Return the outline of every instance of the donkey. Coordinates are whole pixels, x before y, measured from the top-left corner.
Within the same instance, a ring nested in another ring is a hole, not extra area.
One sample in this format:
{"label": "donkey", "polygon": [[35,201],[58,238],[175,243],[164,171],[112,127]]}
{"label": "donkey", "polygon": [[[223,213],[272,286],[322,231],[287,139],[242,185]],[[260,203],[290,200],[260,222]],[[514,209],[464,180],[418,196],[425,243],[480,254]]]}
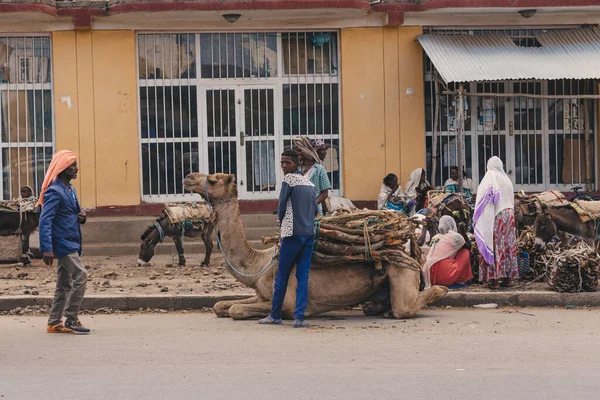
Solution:
{"label": "donkey", "polygon": [[22,238],[22,253],[21,260],[24,265],[30,265],[31,261],[29,255],[29,248],[30,236],[38,227],[40,217],[40,213],[31,211],[28,211],[23,213],[15,212],[0,212],[0,236],[7,236],[16,234],[20,234]]}
{"label": "donkey", "polygon": [[577,238],[583,240],[593,248],[596,237],[596,221],[582,222],[578,213],[569,205],[563,206],[554,206],[552,207],[542,206],[542,211],[537,217],[535,221],[535,231],[536,237],[535,242],[536,250],[541,251],[545,250],[546,245],[552,238],[558,234],[560,235],[562,244],[566,238],[566,233],[571,234]]}
{"label": "donkey", "polygon": [[206,266],[210,265],[210,260],[213,247],[211,238],[214,227],[211,221],[200,227],[191,226],[188,230],[184,224],[172,224],[167,216],[163,215],[156,220],[154,224],[148,227],[141,237],[142,242],[138,259],[138,265],[142,266],[148,263],[153,257],[156,245],[164,240],[165,237],[171,237],[175,244],[178,253],[180,266],[184,266],[186,262],[184,255],[184,249],[182,239],[183,237],[194,238],[201,236],[205,246],[205,257],[201,265]]}

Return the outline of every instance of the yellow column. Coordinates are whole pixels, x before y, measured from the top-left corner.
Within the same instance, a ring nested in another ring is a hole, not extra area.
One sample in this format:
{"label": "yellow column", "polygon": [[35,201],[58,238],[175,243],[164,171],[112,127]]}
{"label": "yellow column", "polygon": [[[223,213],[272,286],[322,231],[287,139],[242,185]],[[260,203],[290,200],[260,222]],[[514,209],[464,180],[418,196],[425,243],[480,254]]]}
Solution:
{"label": "yellow column", "polygon": [[78,110],[79,142],[80,142],[79,159],[80,168],[81,172],[78,179],[81,185],[81,189],[79,194],[83,207],[88,208],[93,208],[97,207],[96,188],[97,176],[95,146],[94,140],[95,136],[94,121],[95,116],[94,109],[93,58],[92,39],[92,35],[91,31],[76,31],[77,65],[77,70],[76,79],[78,83],[78,92],[79,106]]}
{"label": "yellow column", "polygon": [[138,116],[135,33],[131,31],[94,31],[92,38],[93,54],[94,120],[97,173],[96,193],[98,206],[115,205],[137,205],[141,202],[139,161]]}
{"label": "yellow column", "polygon": [[399,27],[398,42],[399,92],[400,100],[399,104],[400,130],[400,181],[406,183],[411,171],[417,168],[425,168],[425,139],[424,98],[423,51],[419,43],[414,38],[422,33],[422,27]]}
{"label": "yellow column", "polygon": [[356,29],[344,29],[341,33],[341,62],[342,96],[343,162],[344,196],[357,200],[376,199],[382,180],[386,170],[385,159],[386,155],[385,144],[384,60],[383,45],[383,28],[360,28]]}
{"label": "yellow column", "polygon": [[399,36],[397,27],[392,27],[388,28],[384,28],[384,67],[385,89],[385,162],[386,173],[392,173],[399,174],[401,169],[400,156],[400,116],[399,112],[400,108],[399,83]]}

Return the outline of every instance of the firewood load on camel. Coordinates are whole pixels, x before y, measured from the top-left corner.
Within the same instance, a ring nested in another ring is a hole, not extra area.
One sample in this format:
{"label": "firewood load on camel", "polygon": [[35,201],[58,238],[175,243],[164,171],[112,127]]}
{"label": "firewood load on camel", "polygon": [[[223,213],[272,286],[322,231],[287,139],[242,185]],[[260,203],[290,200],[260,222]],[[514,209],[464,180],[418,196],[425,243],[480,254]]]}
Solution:
{"label": "firewood load on camel", "polygon": [[[418,245],[417,230],[421,229],[421,223],[401,213],[384,210],[374,211],[359,211],[321,218],[316,221],[316,234],[313,254],[314,268],[325,268],[334,267],[347,263],[365,263],[375,269],[380,270],[390,263],[400,263],[407,268],[419,270],[422,257],[421,249]],[[279,242],[279,235],[262,238],[264,244]]]}

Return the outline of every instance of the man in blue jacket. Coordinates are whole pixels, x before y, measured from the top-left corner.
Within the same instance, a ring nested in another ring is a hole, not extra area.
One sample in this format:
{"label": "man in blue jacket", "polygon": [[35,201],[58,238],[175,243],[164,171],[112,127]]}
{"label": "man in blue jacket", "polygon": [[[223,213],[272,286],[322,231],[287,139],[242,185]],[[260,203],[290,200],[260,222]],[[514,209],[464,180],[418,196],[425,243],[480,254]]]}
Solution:
{"label": "man in blue jacket", "polygon": [[[47,333],[90,333],[89,329],[84,327],[79,320],[78,313],[85,293],[88,274],[80,258],[82,251],[82,245],[80,225],[85,223],[86,219],[85,213],[81,208],[74,188],[70,182],[77,177],[78,169],[76,157],[74,153],[65,150],[57,153],[53,158],[46,175],[40,196],[39,203],[43,205],[39,225],[40,244],[44,262],[51,267],[56,257],[58,261],[57,272],[57,283],[47,328]],[[62,322],[63,312],[66,317],[65,323]]]}
{"label": "man in blue jacket", "polygon": [[280,194],[278,210],[278,217],[280,224],[281,240],[280,256],[272,301],[272,311],[266,318],[259,320],[259,324],[282,324],[282,308],[286,293],[289,277],[295,264],[297,285],[293,328],[307,327],[308,323],[303,319],[308,299],[308,281],[315,234],[314,219],[318,212],[314,190],[314,186],[298,169],[299,156],[295,150],[287,150],[282,153],[281,165],[285,175]]}

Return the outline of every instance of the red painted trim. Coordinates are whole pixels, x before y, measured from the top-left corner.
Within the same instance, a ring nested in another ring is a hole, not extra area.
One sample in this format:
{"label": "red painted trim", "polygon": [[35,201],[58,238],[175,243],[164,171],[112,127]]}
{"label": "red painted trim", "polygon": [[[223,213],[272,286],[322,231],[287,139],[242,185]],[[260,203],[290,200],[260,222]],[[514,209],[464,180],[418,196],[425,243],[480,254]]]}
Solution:
{"label": "red painted trim", "polygon": [[49,14],[55,16],[57,15],[57,7],[41,4],[34,4],[12,3],[0,3],[0,13],[25,12],[37,12]]}
{"label": "red painted trim", "polygon": [[99,8],[62,8],[58,9],[58,16],[69,16],[73,18],[73,22],[75,29],[91,29],[92,23],[92,18],[94,17],[107,15],[106,10]]}
{"label": "red painted trim", "polygon": [[554,7],[575,7],[600,6],[599,0],[516,0],[512,1],[506,0],[431,0],[420,4],[408,3],[389,3],[377,4],[372,6],[373,11],[391,12],[389,11],[404,12],[410,11],[413,12],[425,11],[444,8],[479,8],[483,7],[494,8],[531,8]]}
{"label": "red painted trim", "polygon": [[370,4],[369,0],[258,0],[241,2],[237,1],[183,1],[161,2],[144,1],[122,4],[117,4],[110,6],[110,13],[114,13],[158,11],[220,11],[243,10],[279,10],[302,9],[353,9],[370,10]]}

